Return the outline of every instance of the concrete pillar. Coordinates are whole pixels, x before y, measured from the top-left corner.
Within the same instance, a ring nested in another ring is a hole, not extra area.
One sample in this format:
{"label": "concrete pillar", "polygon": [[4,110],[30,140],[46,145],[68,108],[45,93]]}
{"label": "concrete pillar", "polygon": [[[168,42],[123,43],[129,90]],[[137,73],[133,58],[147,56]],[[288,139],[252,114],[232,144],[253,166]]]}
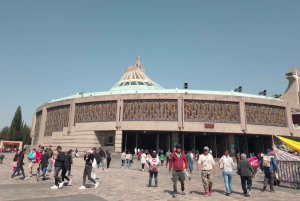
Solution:
{"label": "concrete pillar", "polygon": [[[31,147],[33,144],[35,130],[36,118],[36,113],[33,113],[32,123],[30,135],[32,140],[31,143]],[[1,149],[1,145],[0,147]]]}
{"label": "concrete pillar", "polygon": [[159,133],[157,133],[156,136],[156,151],[159,155],[159,147],[160,149],[159,144]]}
{"label": "concrete pillar", "polygon": [[[236,152],[235,147],[235,142],[234,135],[233,134],[229,134],[228,137],[228,145],[231,158],[232,157],[234,157],[236,155],[235,150]],[[231,145],[232,143],[234,146],[233,151]],[[232,153],[233,152],[235,153]]]}
{"label": "concrete pillar", "polygon": [[168,146],[167,146],[169,151],[171,151],[171,133],[168,133]]}
{"label": "concrete pillar", "polygon": [[174,146],[174,142],[177,142],[178,145],[179,141],[179,133],[175,132],[173,133],[172,134],[172,138],[171,147],[170,151],[172,152],[173,151],[175,147]]}
{"label": "concrete pillar", "polygon": [[115,131],[115,152],[119,154],[120,153],[122,153],[122,131]]}
{"label": "concrete pillar", "polygon": [[45,129],[45,125],[47,116],[47,110],[45,106],[43,106],[42,113],[41,122],[39,134],[39,138],[37,143],[37,147],[39,145],[43,145],[43,141]]}
{"label": "concrete pillar", "polygon": [[288,103],[286,109],[286,119],[287,117],[286,122],[289,129],[289,134],[294,134],[294,129],[292,116],[291,109],[291,105],[292,104]]}
{"label": "concrete pillar", "polygon": [[74,123],[75,117],[75,108],[76,110],[75,104],[73,99],[72,102],[70,105],[70,109],[69,120],[68,131],[68,135],[70,135],[72,130],[73,126],[75,126],[75,121]]}
{"label": "concrete pillar", "polygon": [[244,100],[241,100],[239,103],[240,114],[240,118],[241,128],[242,132],[245,133],[247,132],[246,115],[245,110],[245,104]]}
{"label": "concrete pillar", "polygon": [[138,148],[138,133],[136,133],[136,146],[135,146],[137,150]]}

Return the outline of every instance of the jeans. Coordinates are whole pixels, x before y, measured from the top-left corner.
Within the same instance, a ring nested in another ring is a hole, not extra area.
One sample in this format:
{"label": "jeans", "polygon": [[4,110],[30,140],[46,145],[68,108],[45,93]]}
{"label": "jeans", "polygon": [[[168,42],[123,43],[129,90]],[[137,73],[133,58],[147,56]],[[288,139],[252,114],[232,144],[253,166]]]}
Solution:
{"label": "jeans", "polygon": [[158,177],[158,172],[153,172],[149,171],[149,188],[152,184],[152,180],[154,175],[155,185],[156,186],[158,186],[158,179],[157,175]]}
{"label": "jeans", "polygon": [[59,175],[59,173],[62,169],[62,167],[55,167],[54,171],[54,175],[53,176],[55,179],[55,185],[58,186],[58,184],[62,182],[58,175]]}
{"label": "jeans", "polygon": [[[241,179],[242,187],[244,195],[248,194],[247,193],[247,190],[251,191],[252,185],[252,177],[250,176],[241,176]],[[247,188],[246,186],[247,183]]]}
{"label": "jeans", "polygon": [[131,164],[131,160],[130,159],[126,159],[127,167],[128,168],[130,168]]}
{"label": "jeans", "polygon": [[166,168],[169,163],[170,159],[170,158],[167,158],[166,163]]}
{"label": "jeans", "polygon": [[62,179],[63,183],[65,178],[68,182],[69,180],[69,179],[66,175],[67,171],[64,167],[62,170]]}
{"label": "jeans", "polygon": [[24,178],[25,178],[24,170],[23,165],[19,165],[21,166],[16,168],[16,169],[13,173],[11,177],[12,178],[13,178],[18,170],[18,168],[20,168],[21,171]]}
{"label": "jeans", "polygon": [[86,182],[86,176],[88,176],[88,179],[94,183],[96,183],[96,182],[92,177],[91,179],[92,167],[90,166],[85,166],[85,168],[83,174],[83,186],[85,186]]}
{"label": "jeans", "polygon": [[229,171],[223,171],[222,175],[223,173],[223,176],[226,190],[227,191],[225,192],[230,194],[232,191],[232,177],[233,173]]}
{"label": "jeans", "polygon": [[124,167],[125,165],[125,160],[121,160],[121,166]]}
{"label": "jeans", "polygon": [[71,174],[71,165],[68,171],[68,176],[72,175]]}
{"label": "jeans", "polygon": [[104,163],[104,158],[102,157],[100,157],[100,164],[98,165],[102,164],[102,168],[104,168],[105,164]]}
{"label": "jeans", "polygon": [[188,166],[191,173],[192,172],[194,171],[194,166],[193,162],[188,162]]}
{"label": "jeans", "polygon": [[264,180],[264,186],[267,186],[270,181],[270,190],[274,190],[274,176],[275,178],[274,170],[264,170],[265,177]]}
{"label": "jeans", "polygon": [[183,169],[182,171],[177,171],[173,170],[172,174],[173,180],[173,186],[174,192],[177,192],[177,182],[178,178],[181,184],[181,190],[184,191],[185,187],[184,188],[184,183],[185,177]]}

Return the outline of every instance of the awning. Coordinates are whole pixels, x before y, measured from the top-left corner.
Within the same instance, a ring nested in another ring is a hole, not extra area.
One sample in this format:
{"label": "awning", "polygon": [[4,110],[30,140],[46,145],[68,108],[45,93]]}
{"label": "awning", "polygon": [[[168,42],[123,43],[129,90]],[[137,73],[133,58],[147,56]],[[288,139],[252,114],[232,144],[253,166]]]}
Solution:
{"label": "awning", "polygon": [[286,138],[277,136],[275,135],[276,137],[291,149],[295,151],[300,152],[300,143]]}
{"label": "awning", "polygon": [[5,141],[4,140],[3,145],[10,146],[19,146],[20,143],[16,142],[13,142]]}

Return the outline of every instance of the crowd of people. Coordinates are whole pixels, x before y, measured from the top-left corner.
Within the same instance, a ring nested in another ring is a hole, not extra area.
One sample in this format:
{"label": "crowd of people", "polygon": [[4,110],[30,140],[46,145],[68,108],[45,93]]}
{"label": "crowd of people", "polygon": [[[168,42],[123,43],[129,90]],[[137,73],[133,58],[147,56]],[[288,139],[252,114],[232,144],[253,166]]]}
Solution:
{"label": "crowd of people", "polygon": [[[185,153],[180,144],[177,144],[173,152],[167,151],[166,153],[153,151],[151,153],[146,150],[139,150],[135,151],[136,158],[141,164],[141,171],[147,171],[149,174],[149,181],[148,188],[152,187],[152,181],[154,178],[155,188],[158,188],[158,175],[160,167],[168,168],[169,172],[172,176],[173,184],[174,198],[179,193],[177,189],[177,181],[179,181],[181,186],[181,194],[185,196],[185,178],[191,179],[190,173],[194,173],[194,162],[197,161],[197,169],[200,173],[203,185],[204,192],[204,196],[212,196],[213,180],[216,173],[216,163],[213,157],[210,149],[206,145],[203,149],[203,154],[195,153],[191,151]],[[76,157],[77,152],[72,150],[63,150],[61,146],[57,146],[56,150],[58,154],[54,155],[51,144],[46,149],[42,146],[37,150],[34,148],[28,155],[28,177],[26,177],[24,169],[25,149],[17,152],[11,164],[13,168],[12,174],[10,180],[13,180],[14,176],[21,173],[25,180],[33,176],[34,166],[36,166],[36,177],[37,181],[46,180],[47,172],[51,173],[53,169],[54,185],[50,189],[61,189],[65,184],[66,179],[68,183],[65,185],[72,185],[71,169],[73,164],[73,157]],[[247,158],[246,154],[237,153],[236,157],[237,161],[237,173],[240,177],[243,192],[246,197],[250,196],[252,185],[252,178],[255,177],[258,167],[265,175],[263,190],[264,192],[269,184],[270,186],[270,192],[274,192],[274,181],[278,168],[273,154],[269,148],[265,154],[259,153],[257,157],[252,154]],[[83,173],[83,177],[82,186],[78,189],[85,190],[86,178],[94,183],[96,189],[100,185],[96,180],[96,169],[101,167],[103,171],[105,167],[105,158],[106,160],[106,168],[110,168],[111,156],[111,152],[100,149],[93,148],[84,153],[83,159],[85,162]],[[226,196],[230,196],[232,192],[232,182],[234,163],[229,151],[225,151],[224,155],[220,159],[218,163],[221,170],[224,180]],[[121,153],[121,168],[130,168],[133,161],[134,155],[129,151]]]}

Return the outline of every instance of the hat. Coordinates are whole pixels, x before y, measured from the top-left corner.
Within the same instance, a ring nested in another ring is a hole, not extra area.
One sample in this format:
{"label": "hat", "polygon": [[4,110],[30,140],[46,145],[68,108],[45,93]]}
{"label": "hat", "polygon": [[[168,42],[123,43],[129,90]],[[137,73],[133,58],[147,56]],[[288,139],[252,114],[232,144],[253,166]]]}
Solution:
{"label": "hat", "polygon": [[210,147],[206,146],[205,145],[204,150],[209,150],[209,148]]}
{"label": "hat", "polygon": [[181,144],[177,144],[176,147],[178,150],[180,148],[181,150],[182,148]]}
{"label": "hat", "polygon": [[89,150],[88,153],[93,153],[93,150]]}
{"label": "hat", "polygon": [[57,146],[56,150],[61,149],[63,148],[61,146]]}
{"label": "hat", "polygon": [[95,146],[94,148],[90,149],[92,150],[96,150]]}

